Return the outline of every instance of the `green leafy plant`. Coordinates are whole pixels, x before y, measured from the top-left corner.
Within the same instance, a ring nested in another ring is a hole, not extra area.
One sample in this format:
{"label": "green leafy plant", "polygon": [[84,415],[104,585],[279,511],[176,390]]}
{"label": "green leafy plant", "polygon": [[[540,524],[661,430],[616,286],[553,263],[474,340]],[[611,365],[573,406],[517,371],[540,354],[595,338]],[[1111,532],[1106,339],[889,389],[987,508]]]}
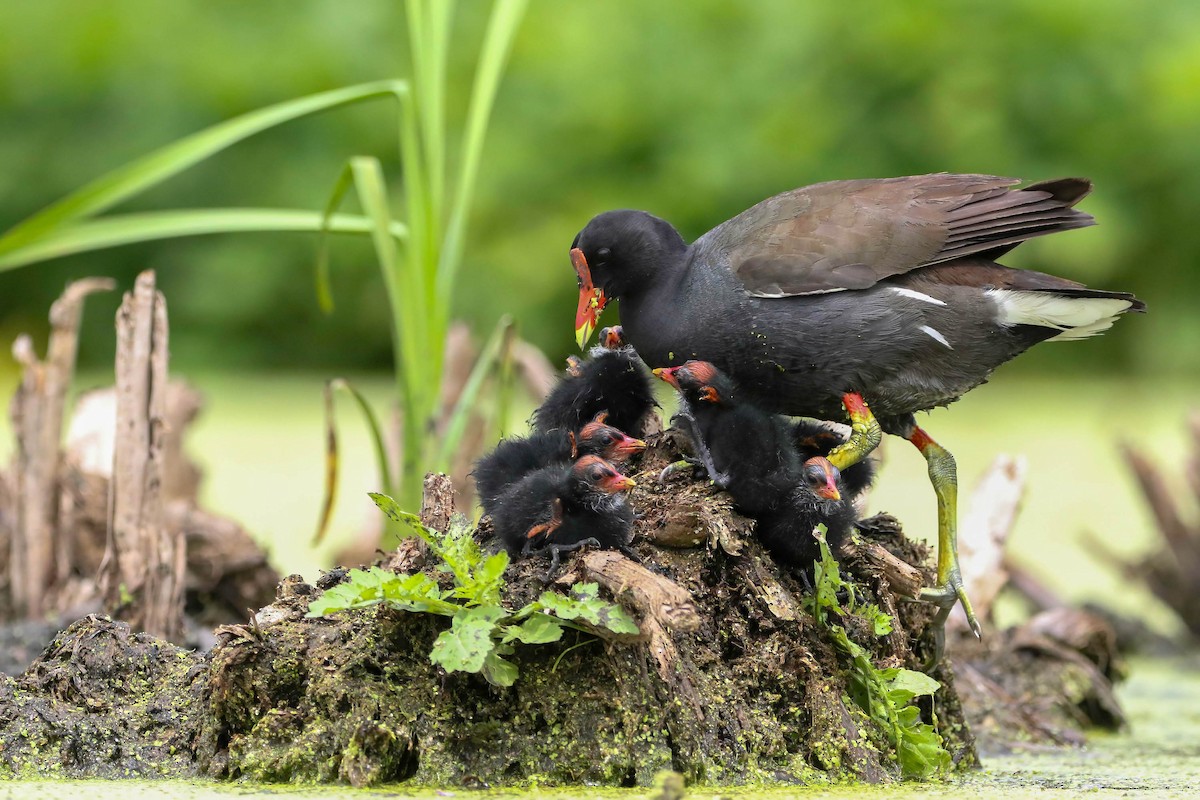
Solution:
{"label": "green leafy plant", "polygon": [[[411,79],[376,81],[298,98],[250,112],[184,138],[110,172],[0,234],[0,271],[69,255],[148,240],[217,233],[303,231],[321,233],[317,258],[318,296],[323,307],[333,308],[328,278],[329,233],[370,234],[391,308],[397,394],[407,435],[400,441],[400,469],[387,470],[384,446],[379,447],[381,475],[394,477],[382,487],[411,507],[418,503],[425,471],[446,468],[465,427],[460,421],[477,398],[482,378],[471,383],[475,391],[464,391],[452,413],[439,416],[438,403],[453,288],[463,260],[467,222],[488,125],[499,83],[528,0],[494,0],[482,40],[461,136],[454,142],[446,130],[447,64],[456,4],[451,0],[407,0],[404,5],[408,29]],[[395,214],[380,160],[373,156],[355,156],[348,161],[323,211],[229,207],[100,215],[250,136],[305,116],[381,99],[393,102],[400,111],[398,142],[403,170],[403,220]],[[487,375],[501,357],[511,323],[504,320],[485,347],[477,371]],[[362,215],[335,213],[352,187],[355,191]],[[440,436],[427,435],[438,416],[444,417]]]}
{"label": "green leafy plant", "polygon": [[[851,698],[883,730],[894,747],[902,775],[906,778],[926,779],[949,767],[951,758],[934,726],[921,721],[919,708],[910,703],[918,696],[932,696],[940,687],[940,682],[920,672],[901,668],[877,669],[865,649],[850,639],[844,627],[832,619],[851,614],[868,620],[876,637],[892,632],[892,619],[874,604],[856,604],[852,584],[842,578],[838,563],[833,557],[824,538],[824,527],[820,526],[819,542],[821,559],[815,563],[814,592],[804,600],[811,614],[827,628],[836,646],[849,658],[851,667]],[[849,598],[844,606],[837,600],[837,593],[844,589]]]}
{"label": "green leafy plant", "polygon": [[575,584],[567,595],[546,590],[538,599],[513,612],[503,605],[504,572],[509,560],[505,551],[485,557],[472,535],[468,522],[457,517],[445,535],[424,527],[416,516],[402,511],[392,498],[382,494],[370,495],[387,517],[411,527],[441,562],[440,568],[452,576],[453,587],[445,588],[426,574],[401,575],[376,567],[366,570],[351,570],[346,581],[329,589],[309,605],[310,618],[383,603],[407,611],[451,616],[451,626],[439,634],[430,653],[431,660],[449,672],[458,671],[480,673],[494,686],[511,686],[518,677],[518,667],[504,657],[513,654],[516,644],[542,644],[560,640],[566,627],[589,632],[582,623],[619,634],[638,634],[638,627],[621,607],[600,599],[596,583]]}

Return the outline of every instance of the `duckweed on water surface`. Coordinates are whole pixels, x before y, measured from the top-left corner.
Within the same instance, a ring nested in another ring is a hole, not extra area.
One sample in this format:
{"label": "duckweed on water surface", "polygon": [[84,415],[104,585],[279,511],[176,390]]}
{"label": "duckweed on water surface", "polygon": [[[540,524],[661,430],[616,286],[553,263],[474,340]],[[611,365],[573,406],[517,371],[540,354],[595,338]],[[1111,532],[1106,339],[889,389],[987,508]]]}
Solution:
{"label": "duckweed on water surface", "polygon": [[[789,798],[863,798],[883,800],[918,800],[922,798],[995,798],[1003,800],[1022,798],[1185,798],[1200,795],[1200,657],[1184,661],[1136,660],[1131,666],[1132,677],[1120,692],[1131,717],[1132,734],[1096,736],[1087,748],[986,758],[983,772],[963,775],[942,783],[881,786],[845,785],[804,788],[764,786],[714,789],[692,787],[686,797],[702,800],[719,797],[782,800]],[[349,798],[390,797],[471,800],[578,798],[582,800],[650,797],[646,789],[594,789],[586,787],[520,791],[447,791],[393,784],[368,790],[354,790],[343,787],[302,787],[262,784],[191,781],[17,781],[0,784],[0,800],[37,797],[46,800],[139,800],[144,797],[192,800],[270,795],[303,798]]]}

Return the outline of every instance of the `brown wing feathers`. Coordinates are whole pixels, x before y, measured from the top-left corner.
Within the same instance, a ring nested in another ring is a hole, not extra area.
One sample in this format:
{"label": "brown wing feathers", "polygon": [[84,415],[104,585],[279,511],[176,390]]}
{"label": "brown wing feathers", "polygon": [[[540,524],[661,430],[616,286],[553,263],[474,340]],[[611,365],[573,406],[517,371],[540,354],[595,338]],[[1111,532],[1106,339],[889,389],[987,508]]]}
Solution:
{"label": "brown wing feathers", "polygon": [[[874,181],[849,181],[820,184],[770,199],[732,223],[744,242],[730,253],[732,266],[748,291],[759,296],[781,296],[866,288],[885,278],[970,255],[994,259],[1029,238],[1095,224],[1092,217],[1071,207],[1091,191],[1091,182],[1078,178],[1055,179],[1016,190],[1017,179],[983,175],[936,174]],[[744,238],[745,229],[758,226],[762,232],[758,241]]]}
{"label": "brown wing feathers", "polygon": [[930,263],[975,254],[995,258],[1027,239],[1053,232],[1090,226],[1095,223],[1092,217],[1071,207],[1091,191],[1091,182],[1077,177],[1037,183],[1018,191],[994,190],[971,198],[946,214],[947,238],[941,252]]}

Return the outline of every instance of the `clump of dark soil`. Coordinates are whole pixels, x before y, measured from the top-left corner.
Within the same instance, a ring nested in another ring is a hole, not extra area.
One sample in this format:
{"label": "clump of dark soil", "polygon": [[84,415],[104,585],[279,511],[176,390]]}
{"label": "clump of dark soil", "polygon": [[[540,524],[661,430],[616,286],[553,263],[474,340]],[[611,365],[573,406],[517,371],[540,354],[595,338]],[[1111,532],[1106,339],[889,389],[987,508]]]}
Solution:
{"label": "clump of dark soil", "polygon": [[1025,623],[1003,631],[992,631],[980,642],[964,639],[953,644],[958,684],[980,752],[991,755],[1022,749],[1084,745],[1088,728],[1123,730],[1126,726],[1125,715],[1113,691],[1114,684],[1126,677],[1115,630],[1107,619],[1088,610],[1062,607],[1041,612]]}
{"label": "clump of dark soil", "polygon": [[204,716],[207,666],[203,657],[146,634],[131,633],[128,626],[100,616],[87,616],[59,634],[19,679],[0,674],[0,774],[114,778],[176,776],[194,773],[194,752]]}

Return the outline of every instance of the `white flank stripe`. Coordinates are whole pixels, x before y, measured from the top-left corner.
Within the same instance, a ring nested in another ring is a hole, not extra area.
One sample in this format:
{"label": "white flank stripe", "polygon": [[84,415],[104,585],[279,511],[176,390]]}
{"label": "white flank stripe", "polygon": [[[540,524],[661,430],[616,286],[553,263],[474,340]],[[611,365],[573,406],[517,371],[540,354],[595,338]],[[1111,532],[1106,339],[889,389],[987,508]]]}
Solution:
{"label": "white flank stripe", "polygon": [[1027,324],[1056,329],[1064,332],[1050,340],[1066,341],[1085,338],[1099,333],[1110,328],[1119,315],[1132,305],[1129,301],[1112,298],[1073,297],[1044,292],[1030,292],[993,289],[986,293],[997,303],[999,315],[998,321],[1003,325]]}
{"label": "white flank stripe", "polygon": [[918,329],[920,330],[947,348],[952,350],[954,349],[944,335],[935,329],[927,325],[923,325]]}
{"label": "white flank stripe", "polygon": [[893,287],[893,291],[899,295],[932,304],[942,306],[947,304],[943,301],[923,293],[905,288],[897,287]]}

